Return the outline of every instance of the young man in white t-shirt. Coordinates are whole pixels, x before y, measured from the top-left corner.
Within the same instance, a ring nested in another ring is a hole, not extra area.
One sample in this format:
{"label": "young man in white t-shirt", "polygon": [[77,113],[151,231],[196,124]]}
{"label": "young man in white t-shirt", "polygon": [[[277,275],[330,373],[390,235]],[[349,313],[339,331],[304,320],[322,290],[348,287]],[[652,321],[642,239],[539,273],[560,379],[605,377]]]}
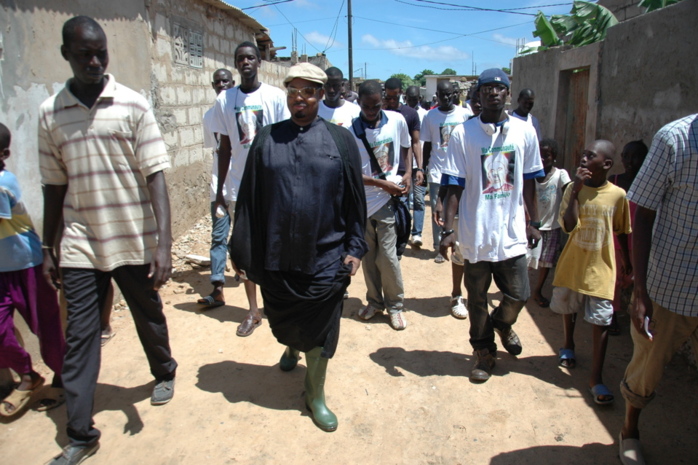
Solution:
{"label": "young man in white t-shirt", "polygon": [[[351,130],[354,135],[361,154],[363,178],[365,187],[368,219],[365,237],[370,250],[362,259],[364,276],[367,288],[367,305],[358,312],[359,319],[367,320],[386,309],[389,313],[391,327],[396,330],[405,329],[407,322],[404,316],[404,290],[400,265],[397,254],[397,239],[394,206],[391,196],[403,196],[409,192],[411,181],[411,164],[407,163],[411,144],[406,121],[400,113],[382,111],[382,89],[377,81],[372,80],[363,82],[359,88],[359,103],[361,113],[351,126]],[[397,174],[400,158],[405,162],[405,172],[403,176]],[[361,137],[363,133],[372,153],[368,152]],[[374,169],[373,156],[379,165]],[[384,179],[380,176],[382,171]]]}
{"label": "young man in white t-shirt", "polygon": [[[261,60],[259,49],[252,42],[242,42],[235,50],[235,65],[241,79],[240,85],[227,90],[219,95],[215,103],[211,129],[220,135],[218,166],[218,182],[214,210],[220,207],[230,214],[234,213],[235,203],[250,146],[257,132],[265,126],[291,117],[286,104],[286,96],[281,89],[262,83],[258,80],[258,70]],[[244,285],[250,308],[249,313],[237,329],[236,334],[241,337],[249,336],[261,324],[262,318],[257,304],[256,285],[246,279]],[[224,185],[229,178],[229,199],[224,194]],[[230,173],[226,177],[221,173]]]}
{"label": "young man in white t-shirt", "polygon": [[[464,259],[465,286],[468,292],[468,307],[471,324],[470,342],[474,350],[475,360],[470,376],[470,380],[483,382],[489,379],[495,363],[497,345],[494,341],[494,332],[499,333],[504,347],[512,355],[521,354],[522,346],[512,327],[530,294],[527,270],[526,251],[528,245],[537,246],[540,239],[538,211],[535,199],[535,177],[544,176],[536,134],[531,126],[506,114],[504,107],[509,93],[510,81],[501,69],[493,68],[485,71],[479,76],[478,85],[483,110],[479,117],[471,119],[454,129],[450,137],[448,157],[452,165],[444,168],[444,183],[448,186],[444,204],[444,226],[440,247],[444,254],[458,242]],[[504,297],[490,316],[488,310],[487,293],[493,276]],[[459,216],[458,238],[454,237],[453,223],[457,212]],[[531,220],[527,225],[526,210]]]}
{"label": "young man in white t-shirt", "polygon": [[[212,224],[210,254],[211,266],[210,282],[214,286],[211,294],[197,300],[197,303],[207,309],[226,305],[223,290],[225,282],[225,264],[227,257],[227,247],[231,221],[228,211],[224,210],[223,216],[216,215],[216,206],[215,202],[218,182],[218,147],[219,135],[211,130],[212,120],[214,116],[214,107],[211,107],[204,115],[202,119],[204,149],[213,149],[212,174],[210,188],[211,216]],[[231,72],[226,69],[218,69],[212,75],[212,87],[217,95],[235,85]],[[232,201],[231,192],[227,187],[230,183],[227,179],[224,185],[224,195],[227,201]]]}
{"label": "young man in white t-shirt", "polygon": [[343,74],[341,70],[335,67],[331,67],[325,70],[327,77],[327,81],[324,85],[325,97],[319,104],[318,115],[329,122],[344,127],[348,129],[353,119],[359,116],[360,110],[359,106],[351,102],[346,101],[342,96],[344,91]]}
{"label": "young man in white t-shirt", "polygon": [[[468,109],[454,103],[457,93],[457,89],[450,81],[440,81],[437,85],[437,98],[440,106],[429,111],[423,122],[421,138],[424,143],[424,160],[428,175],[432,213],[432,231],[434,248],[438,253],[439,249],[441,227],[438,222],[440,214],[437,210],[438,198],[441,185],[442,172],[447,165],[447,154],[451,132],[458,126],[462,125],[471,115]],[[463,262],[460,253],[457,249],[452,258],[452,276],[453,286],[451,298],[451,313],[455,318],[462,319],[467,318],[467,309],[461,293],[461,284],[463,277]],[[439,252],[435,259],[436,263],[443,263],[446,259]]]}
{"label": "young man in white t-shirt", "polygon": [[535,94],[533,90],[528,88],[525,88],[520,91],[518,99],[518,106],[515,110],[511,111],[511,116],[515,117],[532,125],[536,132],[538,140],[542,140],[541,131],[539,120],[533,115],[530,112],[534,106]]}

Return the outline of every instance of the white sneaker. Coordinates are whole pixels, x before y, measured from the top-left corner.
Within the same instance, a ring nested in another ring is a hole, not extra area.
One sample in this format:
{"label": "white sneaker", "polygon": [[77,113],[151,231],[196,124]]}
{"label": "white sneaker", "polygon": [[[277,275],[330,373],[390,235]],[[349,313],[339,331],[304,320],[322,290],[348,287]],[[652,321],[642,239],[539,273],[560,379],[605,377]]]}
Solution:
{"label": "white sneaker", "polygon": [[398,312],[390,314],[390,324],[393,329],[398,330],[404,330],[407,325],[407,321],[404,316],[403,310]]}
{"label": "white sneaker", "polygon": [[420,235],[416,235],[412,236],[412,245],[416,247],[421,247],[423,244],[422,239]]}
{"label": "white sneaker", "polygon": [[363,320],[369,320],[374,317],[377,312],[381,312],[383,311],[374,307],[369,303],[364,307],[360,309],[358,313],[358,317]]}
{"label": "white sneaker", "polygon": [[451,298],[451,313],[455,318],[460,319],[466,319],[468,316],[468,311],[463,298],[461,295]]}

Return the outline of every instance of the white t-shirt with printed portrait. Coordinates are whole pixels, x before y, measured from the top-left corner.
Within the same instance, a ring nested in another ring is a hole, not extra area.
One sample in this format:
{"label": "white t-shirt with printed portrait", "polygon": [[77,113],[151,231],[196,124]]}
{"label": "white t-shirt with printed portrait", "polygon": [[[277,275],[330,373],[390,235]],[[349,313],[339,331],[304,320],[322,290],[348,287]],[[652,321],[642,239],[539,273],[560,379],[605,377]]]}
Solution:
{"label": "white t-shirt with printed portrait", "polygon": [[[380,116],[381,120],[375,129],[365,127],[366,137],[387,180],[399,184],[403,178],[397,174],[400,160],[401,147],[408,148],[412,145],[406,122],[404,118],[400,113],[391,111],[381,111]],[[374,214],[390,200],[390,194],[377,186],[365,186],[367,213],[368,218]],[[357,137],[352,128],[361,156],[363,174],[368,176],[377,177],[379,173],[374,173],[371,166],[371,159],[362,141]]]}
{"label": "white t-shirt with printed portrait", "polygon": [[262,127],[290,118],[290,113],[287,107],[286,94],[280,89],[260,82],[260,86],[256,91],[246,94],[237,86],[220,93],[214,106],[214,112],[210,127],[212,131],[229,137],[231,144],[231,160],[229,169],[230,191],[230,200],[236,200],[249,149],[254,138]]}
{"label": "white t-shirt with printed portrait", "polygon": [[515,118],[509,118],[503,127],[495,129],[495,125],[483,123],[477,116],[456,127],[451,133],[447,156],[452,164],[445,169],[444,173],[464,180],[464,187],[459,206],[458,239],[464,259],[472,263],[483,261],[498,262],[525,254],[527,249],[526,224],[523,196],[524,177],[544,175],[536,132],[532,126]]}
{"label": "white t-shirt with printed portrait", "polygon": [[329,122],[336,125],[344,127],[348,129],[351,125],[353,119],[359,116],[360,112],[360,108],[357,104],[347,101],[345,101],[343,105],[337,108],[331,108],[326,105],[324,101],[321,101],[318,108],[318,115]]}
{"label": "white t-shirt with printed portrait", "polygon": [[429,111],[423,121],[420,137],[422,142],[432,142],[429,164],[427,167],[428,173],[428,181],[431,183],[440,183],[442,174],[448,161],[447,152],[451,133],[456,126],[461,125],[471,116],[467,109],[460,106],[454,106],[454,109],[448,112],[444,112],[436,108]]}

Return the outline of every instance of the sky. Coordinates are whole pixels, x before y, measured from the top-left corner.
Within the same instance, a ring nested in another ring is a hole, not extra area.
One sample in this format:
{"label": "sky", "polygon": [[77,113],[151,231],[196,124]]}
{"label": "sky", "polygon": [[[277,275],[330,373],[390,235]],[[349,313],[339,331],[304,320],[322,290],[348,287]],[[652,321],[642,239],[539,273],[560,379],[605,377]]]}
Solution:
{"label": "sky", "polygon": [[[538,40],[532,36],[534,16],[540,9],[547,15],[569,13],[573,1],[553,0],[501,0],[497,2],[477,0],[352,0],[353,30],[353,60],[354,76],[384,80],[396,73],[404,73],[411,77],[427,69],[439,74],[448,67],[460,74],[478,74],[487,68],[498,67],[509,67],[516,52],[516,40],[527,42]],[[230,4],[242,9],[269,30],[275,47],[287,46],[286,50],[277,51],[278,56],[290,56],[294,27],[297,31],[297,51],[311,55],[324,51],[333,65],[339,67],[348,78],[348,28],[346,0],[292,0],[274,5],[266,5],[276,0],[225,0]],[[507,12],[463,10],[452,5],[501,10],[515,9],[516,13]],[[248,9],[260,5],[266,6]]]}

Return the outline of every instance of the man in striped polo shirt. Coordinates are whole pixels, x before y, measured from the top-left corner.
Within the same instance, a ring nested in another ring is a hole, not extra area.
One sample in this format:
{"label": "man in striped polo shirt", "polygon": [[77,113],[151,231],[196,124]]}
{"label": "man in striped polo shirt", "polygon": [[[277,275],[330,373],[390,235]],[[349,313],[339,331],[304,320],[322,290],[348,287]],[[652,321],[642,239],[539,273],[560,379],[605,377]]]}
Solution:
{"label": "man in striped polo shirt", "polygon": [[169,200],[163,170],[170,166],[167,151],[149,103],[139,94],[117,83],[114,77],[105,73],[108,62],[107,40],[103,29],[91,17],[78,16],[64,23],[61,54],[70,65],[74,75],[60,92],[46,100],[40,107],[39,136],[40,164],[44,193],[44,275],[57,283],[59,263],[52,251],[59,227],[64,228],[60,248],[60,275],[68,307],[67,348],[63,371],[68,417],[67,434],[71,442],[51,464],[76,464],[98,451],[100,434],[91,418],[100,363],[100,316],[111,278],[117,282],[129,307],[156,383],[151,398],[151,405],[166,404],[173,396],[176,361],[172,358],[166,321],[158,291],[171,275],[171,241]]}

